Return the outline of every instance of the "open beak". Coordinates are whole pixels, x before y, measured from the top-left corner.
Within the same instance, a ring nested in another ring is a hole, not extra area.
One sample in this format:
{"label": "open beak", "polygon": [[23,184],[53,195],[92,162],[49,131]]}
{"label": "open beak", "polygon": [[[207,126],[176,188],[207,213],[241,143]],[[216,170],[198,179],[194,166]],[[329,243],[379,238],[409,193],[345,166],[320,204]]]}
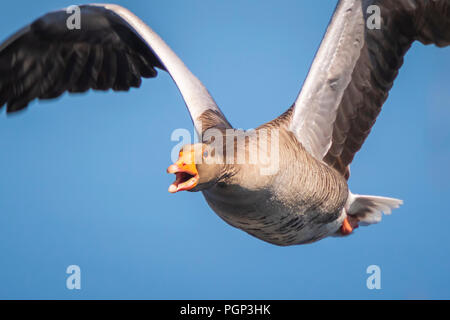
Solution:
{"label": "open beak", "polygon": [[168,191],[171,193],[175,193],[180,191],[184,191],[193,189],[198,183],[199,179],[199,175],[195,164],[194,149],[188,152],[180,151],[179,158],[177,162],[168,167],[167,172],[172,173],[176,175],[176,179],[169,187]]}

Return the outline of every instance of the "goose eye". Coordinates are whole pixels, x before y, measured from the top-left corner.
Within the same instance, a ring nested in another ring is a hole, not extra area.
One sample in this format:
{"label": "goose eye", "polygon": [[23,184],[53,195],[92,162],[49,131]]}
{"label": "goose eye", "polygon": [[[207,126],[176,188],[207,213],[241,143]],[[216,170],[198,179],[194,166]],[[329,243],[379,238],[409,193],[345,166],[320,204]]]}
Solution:
{"label": "goose eye", "polygon": [[203,154],[204,159],[205,158],[208,157],[208,151],[204,151]]}

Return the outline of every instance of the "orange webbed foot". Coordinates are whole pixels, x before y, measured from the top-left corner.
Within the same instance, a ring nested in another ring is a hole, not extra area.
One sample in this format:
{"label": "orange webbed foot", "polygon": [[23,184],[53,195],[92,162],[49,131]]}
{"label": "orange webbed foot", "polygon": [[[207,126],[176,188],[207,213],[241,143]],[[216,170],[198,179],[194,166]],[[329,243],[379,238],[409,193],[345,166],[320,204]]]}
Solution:
{"label": "orange webbed foot", "polygon": [[345,236],[346,235],[348,235],[352,233],[354,229],[358,228],[358,222],[356,218],[350,217],[346,217],[344,220],[340,229],[341,234]]}

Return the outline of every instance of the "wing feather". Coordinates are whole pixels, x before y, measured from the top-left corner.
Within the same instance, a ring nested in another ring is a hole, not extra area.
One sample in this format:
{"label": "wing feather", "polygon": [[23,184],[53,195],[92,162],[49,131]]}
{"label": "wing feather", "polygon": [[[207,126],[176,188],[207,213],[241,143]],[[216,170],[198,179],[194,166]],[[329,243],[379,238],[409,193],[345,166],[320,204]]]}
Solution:
{"label": "wing feather", "polygon": [[139,87],[143,78],[153,78],[157,76],[157,68],[168,72],[180,90],[198,132],[202,131],[201,115],[207,111],[216,113],[213,125],[229,127],[230,125],[204,86],[191,72],[159,36],[135,15],[126,9],[117,5],[108,4],[80,5],[81,21],[81,28],[71,30],[65,25],[70,14],[65,9],[49,13],[43,16],[19,31],[0,45],[0,108],[6,104],[8,113],[19,111],[27,107],[30,102],[36,99],[50,99],[58,97],[65,92],[76,93],[86,92],[91,89],[100,90],[128,91],[132,87]]}
{"label": "wing feather", "polygon": [[[348,177],[348,166],[368,135],[378,116],[402,64],[404,56],[415,40],[428,44],[435,44],[441,47],[450,45],[450,0],[341,0],[338,4],[325,36],[315,58],[303,87],[295,103],[290,128],[296,135],[299,140],[312,155],[334,167]],[[379,8],[381,20],[380,29],[371,29],[366,26],[369,8],[374,5]]]}

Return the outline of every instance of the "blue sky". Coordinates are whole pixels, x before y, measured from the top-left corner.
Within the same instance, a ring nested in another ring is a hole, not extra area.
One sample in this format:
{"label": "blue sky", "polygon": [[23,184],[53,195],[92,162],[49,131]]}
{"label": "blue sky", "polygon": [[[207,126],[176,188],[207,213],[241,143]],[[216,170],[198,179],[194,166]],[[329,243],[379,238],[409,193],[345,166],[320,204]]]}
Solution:
{"label": "blue sky", "polygon": [[[170,140],[171,131],[178,128],[193,128],[179,93],[168,75],[162,72],[158,78],[144,81],[141,88],[127,93],[90,93],[86,95],[64,97],[56,101],[32,104],[28,111],[8,118],[2,110],[0,116],[0,298],[51,299],[118,299],[381,299],[450,298],[450,202],[450,131],[448,127],[450,116],[450,48],[441,49],[416,43],[407,55],[404,66],[370,136],[352,164],[351,190],[357,193],[390,196],[404,199],[405,204],[377,225],[360,228],[348,238],[330,238],[311,245],[281,248],[263,242],[227,225],[211,211],[200,193],[168,194],[167,188],[174,178],[164,172],[170,162],[170,152],[176,143]],[[296,98],[335,6],[334,1],[243,1],[180,0],[176,1],[116,1],[136,13],[158,33],[205,84],[232,124],[241,128],[253,128],[276,117],[287,109]],[[1,3],[0,38],[4,39],[45,12],[74,4],[68,1],[15,1]],[[72,264],[81,266],[82,290],[67,290],[65,269]],[[377,264],[381,269],[381,290],[368,290],[366,268]]]}

